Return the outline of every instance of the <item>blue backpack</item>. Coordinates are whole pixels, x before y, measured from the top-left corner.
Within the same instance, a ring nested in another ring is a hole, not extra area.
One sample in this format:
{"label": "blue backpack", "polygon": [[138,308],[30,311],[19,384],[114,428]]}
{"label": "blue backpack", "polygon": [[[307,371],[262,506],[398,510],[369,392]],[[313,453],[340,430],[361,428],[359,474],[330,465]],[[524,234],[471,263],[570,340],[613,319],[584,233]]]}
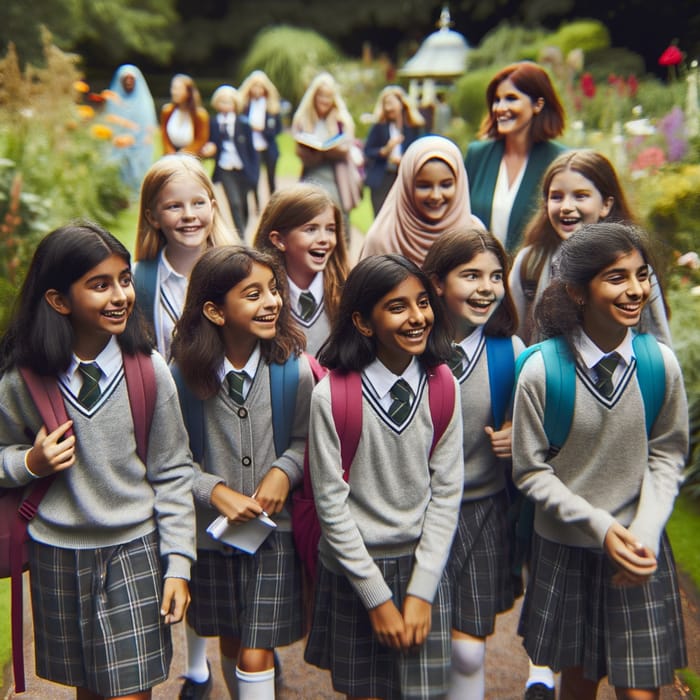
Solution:
{"label": "blue backpack", "polygon": [[515,378],[515,362],[511,337],[504,337],[486,336],[486,348],[493,420],[493,427],[497,430],[501,428],[505,419],[506,412],[511,402]]}
{"label": "blue backpack", "polygon": [[[574,410],[576,373],[574,360],[563,337],[554,337],[527,348],[518,358],[516,362],[515,374],[516,382],[526,360],[536,352],[541,352],[545,366],[546,380],[544,422],[544,430],[553,449],[560,449],[569,435]],[[645,410],[645,419],[647,435],[649,435],[663,403],[665,392],[665,367],[661,351],[654,336],[647,334],[636,334],[633,339],[633,347],[637,363],[636,372]]]}

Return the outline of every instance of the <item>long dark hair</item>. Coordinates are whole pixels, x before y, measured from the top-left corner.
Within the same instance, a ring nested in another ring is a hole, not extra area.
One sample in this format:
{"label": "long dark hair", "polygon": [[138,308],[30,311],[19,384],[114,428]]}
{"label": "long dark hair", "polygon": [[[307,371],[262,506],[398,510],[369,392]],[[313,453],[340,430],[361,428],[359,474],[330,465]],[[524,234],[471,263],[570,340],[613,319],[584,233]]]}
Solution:
{"label": "long dark hair", "polygon": [[[515,333],[518,324],[517,311],[511,296],[508,283],[508,260],[507,255],[500,241],[488,231],[464,227],[441,234],[429,250],[423,265],[423,271],[432,279],[434,275],[439,281],[444,282],[449,272],[457,267],[468,263],[482,252],[490,252],[498,259],[503,271],[503,282],[505,294],[500,304],[484,326],[484,333],[491,336],[510,337]],[[440,296],[440,303],[445,308],[444,298]]]}
{"label": "long dark hair", "polygon": [[362,260],[351,270],[342,292],[339,311],[328,339],[319,352],[319,362],[328,368],[346,371],[361,371],[377,357],[376,338],[362,335],[353,324],[352,316],[356,311],[364,319],[369,319],[376,304],[409,276],[415,276],[426,290],[434,315],[434,323],[427,341],[426,350],[420,358],[425,367],[432,367],[446,360],[450,356],[451,342],[447,330],[443,308],[427,276],[412,262],[398,254],[371,256]]}
{"label": "long dark hair", "polygon": [[564,336],[573,350],[572,338],[583,322],[583,306],[574,299],[573,293],[587,295],[590,283],[600,272],[611,265],[621,256],[637,250],[646,264],[652,264],[645,235],[640,229],[630,225],[613,222],[602,222],[583,226],[561,245],[557,275],[543,294],[535,310],[535,320],[542,337]]}
{"label": "long dark hair", "polygon": [[220,328],[207,319],[203,313],[204,304],[208,301],[218,305],[223,304],[226,294],[234,287],[249,276],[254,262],[270,269],[274,274],[283,303],[277,322],[277,331],[274,338],[260,340],[261,353],[266,362],[284,363],[292,353],[300,354],[305,346],[305,337],[291,317],[285,277],[274,258],[257,250],[241,246],[220,246],[207,250],[198,260],[191,272],[186,298],[182,314],[175,326],[171,352],[188,386],[200,398],[212,397],[219,389],[218,371],[224,359],[225,347]]}
{"label": "long dark hair", "polygon": [[[131,261],[129,252],[114,236],[95,223],[87,221],[75,221],[48,234],[37,247],[18,297],[7,329],[0,342],[0,374],[15,366],[27,366],[40,375],[54,376],[66,370],[71,362],[75,337],[74,330],[69,315],[63,315],[54,310],[45,299],[46,291],[54,289],[63,294],[68,294],[72,284],[110,256],[117,255],[130,265]],[[140,352],[151,355],[153,340],[147,329],[137,305],[134,305],[124,331],[116,337],[122,351],[131,355]]]}

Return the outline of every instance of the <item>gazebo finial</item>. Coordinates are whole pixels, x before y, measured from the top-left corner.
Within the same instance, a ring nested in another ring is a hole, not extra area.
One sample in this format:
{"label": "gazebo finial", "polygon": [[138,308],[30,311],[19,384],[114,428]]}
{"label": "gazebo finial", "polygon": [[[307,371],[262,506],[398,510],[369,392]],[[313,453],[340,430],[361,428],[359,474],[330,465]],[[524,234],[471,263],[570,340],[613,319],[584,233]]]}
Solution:
{"label": "gazebo finial", "polygon": [[436,25],[441,30],[445,31],[449,30],[454,23],[451,19],[451,17],[448,5],[447,4],[442,7],[439,19]]}

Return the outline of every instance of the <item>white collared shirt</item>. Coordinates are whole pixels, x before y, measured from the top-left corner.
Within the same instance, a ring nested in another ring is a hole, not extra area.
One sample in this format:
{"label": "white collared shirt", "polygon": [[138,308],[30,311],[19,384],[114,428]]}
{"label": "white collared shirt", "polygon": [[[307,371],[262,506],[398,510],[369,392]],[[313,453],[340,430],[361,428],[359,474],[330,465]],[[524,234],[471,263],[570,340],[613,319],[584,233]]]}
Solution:
{"label": "white collared shirt", "polygon": [[123,362],[121,349],[118,344],[116,336],[112,336],[105,347],[94,360],[83,360],[74,354],[67,370],[59,376],[59,380],[70,389],[74,396],[78,396],[83,383],[83,376],[78,370],[78,366],[82,363],[93,363],[98,365],[102,373],[99,383],[100,390],[103,392],[121,369]]}
{"label": "white collared shirt", "polygon": [[261,357],[260,343],[257,343],[253,351],[249,357],[243,368],[235,368],[226,356],[218,374],[220,383],[224,383],[229,372],[232,371],[245,373],[242,393],[244,398],[247,398],[248,393],[252,385]]}
{"label": "white collared shirt", "polygon": [[299,300],[301,292],[307,291],[312,294],[316,303],[317,307],[322,303],[324,296],[324,280],[323,271],[317,272],[307,290],[302,289],[295,284],[289,276],[287,277],[289,286],[290,304],[290,308],[294,310],[297,315],[300,315]]}
{"label": "white collared shirt", "polygon": [[221,142],[222,146],[218,156],[217,163],[222,170],[241,170],[243,167],[243,162],[235,145],[234,139],[236,118],[235,112],[227,112],[225,113],[218,113],[217,118],[220,129],[224,137]]}
{"label": "white collared shirt", "polygon": [[483,334],[483,326],[477,326],[469,335],[457,344],[461,347],[465,354],[467,361],[471,363],[478,348]]}
{"label": "white collared shirt", "polygon": [[417,396],[421,381],[422,371],[419,361],[416,357],[412,357],[411,361],[406,369],[402,374],[397,376],[392,372],[377,358],[363,370],[363,374],[375,390],[381,406],[386,411],[388,411],[393,401],[390,391],[398,379],[404,379],[409,385],[413,393],[414,401]]}
{"label": "white collared shirt", "polygon": [[158,351],[168,360],[169,356],[173,330],[176,322],[182,313],[188,284],[188,278],[178,272],[172,267],[167,259],[166,248],[160,251],[157,273],[157,283],[158,297],[155,301],[156,305],[156,339]]}
{"label": "white collared shirt", "polygon": [[498,238],[501,243],[505,243],[507,235],[509,221],[514,202],[522,182],[527,165],[527,159],[511,186],[508,185],[508,175],[504,159],[501,159],[498,175],[494,190],[490,226],[490,231]]}
{"label": "white collared shirt", "polygon": [[573,339],[574,345],[578,353],[579,357],[585,368],[587,374],[593,381],[597,381],[597,375],[594,367],[601,359],[609,355],[616,351],[621,358],[612,376],[613,385],[617,385],[627,366],[631,364],[633,358],[635,357],[632,344],[633,336],[632,330],[628,329],[623,341],[613,350],[608,352],[604,352],[581,330]]}
{"label": "white collared shirt", "polygon": [[255,99],[252,99],[249,106],[248,117],[253,133],[253,145],[256,151],[263,151],[267,149],[267,142],[262,132],[265,127],[266,115],[266,96]]}

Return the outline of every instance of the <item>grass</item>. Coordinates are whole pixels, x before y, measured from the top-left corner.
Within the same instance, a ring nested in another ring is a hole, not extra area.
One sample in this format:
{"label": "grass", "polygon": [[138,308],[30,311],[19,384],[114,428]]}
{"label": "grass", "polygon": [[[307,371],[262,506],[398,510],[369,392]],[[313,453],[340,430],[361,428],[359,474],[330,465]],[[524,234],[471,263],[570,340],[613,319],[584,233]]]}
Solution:
{"label": "grass", "polygon": [[667,525],[667,530],[678,566],[689,576],[696,588],[700,591],[700,552],[697,545],[697,534],[700,530],[700,503],[682,494],[677,500],[671,517]]}

